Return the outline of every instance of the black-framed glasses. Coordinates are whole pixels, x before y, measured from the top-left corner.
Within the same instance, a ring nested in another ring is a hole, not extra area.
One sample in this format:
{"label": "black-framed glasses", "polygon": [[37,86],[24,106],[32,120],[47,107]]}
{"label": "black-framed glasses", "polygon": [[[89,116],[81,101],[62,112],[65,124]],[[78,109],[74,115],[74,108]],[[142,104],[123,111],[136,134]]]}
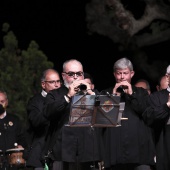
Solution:
{"label": "black-framed glasses", "polygon": [[74,77],[76,75],[78,77],[85,75],[84,74],[84,73],[80,71],[81,72],[73,72],[69,71],[71,72],[62,72],[66,74],[70,77]]}
{"label": "black-framed glasses", "polygon": [[59,80],[52,80],[50,81],[43,81],[48,83],[51,84],[56,84],[57,83],[58,84],[62,82]]}

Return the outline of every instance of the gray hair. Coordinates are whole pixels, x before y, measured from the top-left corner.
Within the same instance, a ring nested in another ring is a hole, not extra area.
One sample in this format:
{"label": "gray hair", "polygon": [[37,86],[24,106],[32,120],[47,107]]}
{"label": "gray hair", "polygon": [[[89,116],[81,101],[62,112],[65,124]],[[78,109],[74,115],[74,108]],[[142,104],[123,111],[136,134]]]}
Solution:
{"label": "gray hair", "polygon": [[114,63],[113,70],[114,71],[116,71],[118,69],[124,69],[129,68],[131,72],[132,70],[133,72],[133,65],[131,61],[127,58],[122,58],[118,60]]}
{"label": "gray hair", "polygon": [[66,66],[69,62],[73,62],[78,63],[82,66],[83,69],[83,66],[81,62],[75,59],[71,59],[66,61],[63,63],[63,73],[65,71],[66,67]]}
{"label": "gray hair", "polygon": [[[46,77],[49,72],[53,72],[59,75],[59,73],[57,70],[50,68],[45,70],[44,70],[41,77],[41,82],[46,80]],[[59,76],[59,77],[60,77],[61,76]]]}

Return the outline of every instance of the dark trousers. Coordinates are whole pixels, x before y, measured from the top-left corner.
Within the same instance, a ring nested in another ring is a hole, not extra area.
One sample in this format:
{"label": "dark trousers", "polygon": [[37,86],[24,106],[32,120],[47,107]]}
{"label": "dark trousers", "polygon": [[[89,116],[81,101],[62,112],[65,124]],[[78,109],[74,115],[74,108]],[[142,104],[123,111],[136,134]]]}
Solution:
{"label": "dark trousers", "polygon": [[63,162],[63,170],[99,170],[98,166],[98,162],[85,162],[81,163],[83,162],[79,163],[74,163],[76,162],[72,163],[68,162]]}
{"label": "dark trousers", "polygon": [[54,161],[52,165],[52,166],[51,170],[63,170],[63,162],[61,161]]}
{"label": "dark trousers", "polygon": [[131,164],[117,164],[119,165],[115,165],[110,168],[105,168],[105,170],[154,170],[153,167],[149,166],[150,165],[145,165]]}

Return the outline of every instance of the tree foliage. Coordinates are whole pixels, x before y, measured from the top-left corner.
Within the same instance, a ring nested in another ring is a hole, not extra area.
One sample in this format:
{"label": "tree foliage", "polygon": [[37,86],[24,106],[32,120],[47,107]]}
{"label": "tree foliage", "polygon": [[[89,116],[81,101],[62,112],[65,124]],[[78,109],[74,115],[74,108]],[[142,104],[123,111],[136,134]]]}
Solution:
{"label": "tree foliage", "polygon": [[26,107],[28,101],[30,97],[41,90],[40,81],[40,77],[43,71],[44,70],[48,68],[53,68],[53,63],[47,60],[47,56],[40,50],[38,45],[35,41],[31,41],[27,49],[28,50],[20,50],[18,46],[18,41],[16,37],[12,31],[9,31],[9,24],[4,22],[2,30],[6,33],[5,34],[3,38],[4,48],[1,49],[0,54],[0,89],[5,90],[7,93],[9,101],[8,112],[13,113],[18,115],[24,124],[26,124],[27,120]]}

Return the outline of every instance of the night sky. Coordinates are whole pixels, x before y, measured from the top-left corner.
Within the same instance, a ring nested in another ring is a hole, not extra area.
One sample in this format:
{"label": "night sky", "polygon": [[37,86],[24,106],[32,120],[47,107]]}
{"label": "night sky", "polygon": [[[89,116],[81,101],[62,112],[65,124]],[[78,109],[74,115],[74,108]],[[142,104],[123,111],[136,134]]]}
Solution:
{"label": "night sky", "polygon": [[[48,59],[54,63],[56,69],[60,72],[62,71],[62,65],[64,61],[70,58],[75,58],[81,61],[84,66],[84,70],[92,74],[96,87],[100,90],[111,86],[114,81],[113,77],[112,72],[113,63],[120,57],[124,57],[119,53],[116,45],[108,38],[97,34],[89,35],[86,26],[85,15],[86,17],[85,8],[87,0],[76,0],[72,1],[68,0],[59,0],[45,2],[43,1],[24,1],[7,0],[1,1],[0,10],[0,23],[1,27],[4,22],[8,22],[10,25],[10,29],[13,31],[17,38],[19,43],[19,49],[26,50],[31,40],[35,40],[39,45],[41,50],[47,55]],[[152,60],[161,59],[161,61],[165,60],[169,55],[169,48],[170,46],[168,42],[159,44],[145,49],[149,57],[149,62],[152,62]],[[148,77],[145,75],[139,71],[140,72],[136,72],[134,79]],[[2,42],[3,34],[4,33],[0,32],[0,48],[3,44]]]}

